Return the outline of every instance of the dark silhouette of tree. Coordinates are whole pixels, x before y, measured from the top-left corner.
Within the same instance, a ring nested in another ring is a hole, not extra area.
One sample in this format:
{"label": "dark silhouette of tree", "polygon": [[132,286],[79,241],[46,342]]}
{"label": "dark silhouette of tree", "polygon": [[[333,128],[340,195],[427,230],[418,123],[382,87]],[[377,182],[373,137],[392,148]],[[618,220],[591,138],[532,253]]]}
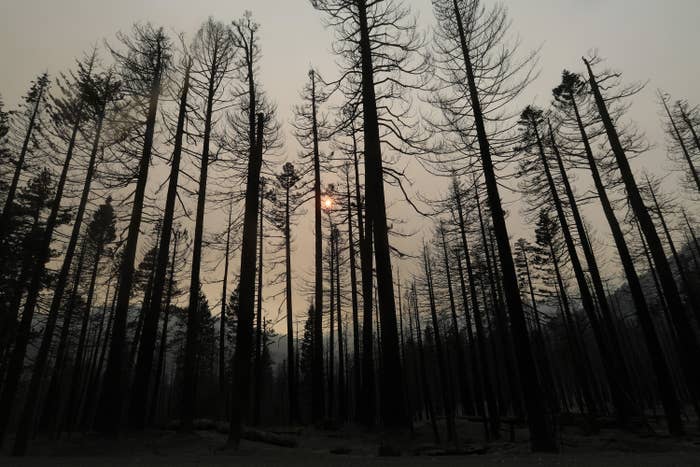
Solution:
{"label": "dark silhouette of tree", "polygon": [[[640,324],[644,333],[652,365],[656,374],[658,386],[670,421],[669,428],[677,432],[681,427],[679,404],[673,386],[664,382],[671,381],[670,370],[663,357],[664,353],[652,320],[643,291],[630,251],[608,195],[590,144],[589,136],[579,108],[579,100],[586,104],[589,100],[586,91],[586,83],[576,74],[564,71],[562,75],[562,82],[553,92],[557,107],[566,125],[566,118],[573,127],[573,131],[579,133],[580,142],[583,146],[586,161],[595,185],[596,191],[618,251]],[[562,171],[561,156],[557,160]]]}
{"label": "dark silhouette of tree", "polygon": [[281,227],[283,231],[285,251],[285,292],[287,339],[287,375],[289,410],[289,422],[295,424],[301,422],[299,406],[298,384],[296,376],[297,357],[294,351],[294,343],[292,290],[292,279],[291,250],[292,236],[291,232],[292,216],[296,214],[300,206],[301,194],[297,185],[301,179],[293,164],[288,162],[284,164],[282,170],[277,176],[276,180],[282,193],[276,197],[278,203],[281,203],[282,217],[276,224]]}
{"label": "dark silhouette of tree", "polygon": [[[500,430],[499,411],[492,385],[492,371],[487,360],[485,339],[482,316],[477,293],[477,283],[471,258],[470,249],[467,237],[467,220],[464,212],[463,197],[463,189],[456,178],[453,178],[452,188],[451,188],[458,215],[459,228],[461,247],[464,253],[471,304],[477,338],[477,346],[479,357],[478,365],[485,397],[489,420],[484,422],[486,426],[486,438],[489,439],[489,435],[496,439],[500,439]],[[462,290],[465,311],[467,307],[465,298],[466,290]],[[460,267],[461,271],[461,261],[459,261]]]}
{"label": "dark silhouette of tree", "polygon": [[[58,138],[67,142],[66,151],[56,189],[51,211],[47,220],[39,255],[33,268],[31,278],[27,287],[27,296],[23,306],[22,318],[11,357],[6,382],[0,395],[0,440],[3,439],[11,407],[14,400],[31,331],[31,324],[38,300],[46,265],[51,255],[50,250],[54,231],[59,221],[59,214],[71,161],[74,153],[79,129],[85,118],[84,108],[85,100],[79,83],[91,74],[95,58],[94,53],[84,64],[79,64],[78,71],[71,81],[62,85],[63,97],[53,97],[53,103],[56,107],[52,114],[53,125]],[[39,388],[40,376],[47,358],[58,312],[58,305],[54,305],[50,311],[44,331],[44,336],[38,355],[29,391],[34,396],[25,402],[25,413],[31,416],[29,420],[23,418],[20,422],[27,427],[21,426],[18,431],[20,435],[15,444],[13,451],[19,455],[24,455],[26,435],[33,417],[33,410]],[[74,248],[77,243],[77,232],[72,243]],[[79,229],[82,218],[75,219]],[[68,268],[65,268],[66,276]]]}
{"label": "dark silhouette of tree", "polygon": [[[682,303],[678,289],[660,239],[653,221],[641,195],[639,188],[631,169],[616,126],[610,115],[606,101],[602,93],[599,82],[601,78],[594,74],[591,63],[587,60],[583,59],[587,69],[590,88],[600,118],[628,197],[630,206],[638,222],[651,255],[664,293],[679,342],[683,349],[679,354],[680,358],[686,361],[682,366],[690,366],[692,361],[697,361],[700,349],[698,345],[697,336],[693,333]],[[686,382],[691,386],[694,397],[697,401],[697,378],[692,377]],[[602,80],[608,81],[604,75]],[[611,78],[616,75],[606,75]]]}
{"label": "dark silhouette of tree", "polygon": [[[634,401],[630,378],[624,363],[614,327],[599,318],[593,295],[590,290],[574,241],[560,196],[557,189],[557,183],[567,184],[560,178],[555,179],[550,164],[555,164],[545,150],[545,144],[541,134],[544,123],[543,111],[528,105],[521,115],[521,121],[523,145],[522,151],[526,152],[531,151],[533,155],[531,160],[523,159],[521,163],[520,172],[530,178],[530,186],[527,191],[536,197],[546,193],[543,199],[533,205],[538,210],[543,205],[549,203],[554,205],[581,297],[582,303],[595,337],[598,348],[601,354],[618,420],[623,424],[628,423],[630,417],[638,414],[639,410]],[[599,308],[605,308],[602,304],[606,299],[604,295],[598,298]],[[574,207],[569,205],[569,210]],[[584,239],[581,243],[588,242]]]}
{"label": "dark silhouette of tree", "polygon": [[[25,109],[19,112],[22,116],[27,118],[26,129],[20,151],[14,164],[15,166],[10,184],[6,192],[4,193],[5,197],[3,209],[0,219],[0,238],[5,236],[4,228],[12,215],[13,205],[21,174],[25,166],[25,161],[33,134],[40,119],[40,113],[45,110],[48,105],[47,99],[50,82],[49,77],[47,73],[43,73],[32,82],[29,90],[24,98],[25,105]],[[3,131],[7,133],[8,129]]]}
{"label": "dark silhouette of tree", "polygon": [[[68,245],[64,254],[63,264],[58,276],[41,343],[27,394],[32,396],[26,399],[22,420],[33,421],[35,408],[38,401],[41,378],[47,361],[54,330],[73,257],[78,242],[96,168],[98,154],[100,150],[103,124],[108,111],[114,111],[113,104],[121,98],[121,85],[112,72],[97,73],[93,71],[97,57],[94,50],[79,66],[75,82],[78,95],[73,98],[79,100],[76,118],[76,129],[88,119],[94,126],[94,134],[81,195]],[[55,417],[58,409],[57,405],[61,399],[61,388],[59,380],[65,360],[65,354],[59,349],[54,367],[44,412],[48,417],[48,423],[54,425],[57,421]],[[20,456],[25,453],[27,439],[31,425],[20,423],[13,451]],[[59,348],[65,347],[71,317],[66,311]],[[72,138],[68,145],[75,144]],[[55,426],[49,427],[55,432]],[[58,103],[57,108],[63,107]]]}
{"label": "dark silhouette of tree", "polygon": [[320,113],[319,108],[329,98],[324,90],[325,83],[316,70],[312,69],[309,72],[309,80],[301,94],[304,104],[295,108],[295,119],[293,125],[297,139],[305,151],[301,158],[309,161],[313,175],[314,231],[314,311],[318,314],[314,319],[312,373],[312,419],[317,422],[322,420],[325,412],[324,385],[322,317],[323,309],[323,267],[321,201],[321,158],[320,143],[327,139],[327,123],[325,117]]}
{"label": "dark silhouette of tree", "polygon": [[208,169],[210,161],[216,157],[210,149],[215,113],[225,107],[230,100],[226,95],[226,85],[235,64],[236,45],[231,36],[231,31],[225,25],[210,18],[202,26],[195,37],[192,47],[192,92],[203,101],[203,116],[202,151],[199,161],[200,175],[197,193],[197,204],[193,243],[189,304],[188,309],[188,328],[185,353],[184,382],[181,429],[191,431],[195,414],[196,396],[196,378],[197,332],[200,326],[197,320],[201,314],[197,308],[200,286],[200,274]]}
{"label": "dark silhouette of tree", "polygon": [[126,325],[133,282],[135,256],[142,216],[145,192],[151,160],[159,99],[162,91],[163,78],[170,65],[171,57],[171,44],[163,29],[148,24],[134,26],[131,37],[119,33],[118,38],[125,50],[110,49],[118,66],[126,95],[142,113],[145,120],[142,151],[138,167],[127,236],[120,268],[118,293],[115,307],[110,348],[103,380],[103,387],[98,406],[96,425],[98,431],[115,435],[121,425],[126,383]]}
{"label": "dark silhouette of tree", "polygon": [[219,328],[219,389],[224,400],[227,400],[227,396],[226,359],[226,339],[227,313],[227,300],[228,298],[227,291],[230,256],[232,228],[232,218],[231,220],[233,206],[232,203],[229,207],[226,235],[224,258],[224,271],[222,283],[222,292]]}
{"label": "dark silhouette of tree", "polygon": [[515,351],[522,383],[522,388],[531,436],[531,445],[534,451],[552,451],[557,449],[554,427],[537,374],[531,348],[505,221],[494,164],[494,152],[501,150],[504,127],[508,126],[504,106],[520,94],[532,77],[533,55],[518,62],[515,56],[517,47],[508,43],[507,35],[510,24],[507,20],[505,7],[499,5],[489,9],[478,0],[435,0],[433,4],[438,23],[436,42],[437,77],[451,94],[436,98],[445,120],[445,128],[451,130],[458,152],[477,144],[484,177],[502,275],[502,284],[509,314]]}
{"label": "dark silhouette of tree", "polygon": [[64,420],[69,432],[75,424],[80,402],[80,384],[86,369],[82,359],[87,350],[87,336],[88,326],[97,279],[102,260],[105,256],[109,257],[111,253],[109,246],[116,238],[115,224],[116,218],[111,198],[109,196],[106,201],[97,208],[93,214],[91,220],[86,227],[84,242],[86,243],[92,270],[90,274],[85,310],[82,319],[78,344],[69,386],[67,391],[68,397],[64,417],[58,417],[58,423]]}
{"label": "dark silhouette of tree", "polygon": [[[11,227],[4,245],[6,249],[3,253],[4,266],[2,280],[3,290],[2,331],[3,361],[2,374],[6,374],[10,369],[11,358],[14,352],[10,347],[11,341],[19,337],[16,332],[24,332],[25,326],[31,326],[30,315],[22,315],[18,324],[20,304],[35,267],[40,267],[39,256],[46,225],[45,213],[53,207],[52,195],[55,185],[51,172],[48,168],[44,168],[23,187],[19,190],[16,200],[17,210],[11,220]],[[6,384],[11,380],[5,379]]]}
{"label": "dark silhouette of tree", "polygon": [[[148,390],[153,360],[153,354],[156,343],[158,319],[163,305],[163,298],[166,291],[167,269],[171,239],[173,234],[173,223],[175,216],[175,203],[177,195],[178,183],[185,132],[185,125],[187,121],[188,103],[192,59],[187,55],[181,60],[183,83],[179,92],[179,103],[174,138],[174,146],[170,164],[170,171],[157,258],[153,278],[152,290],[148,309],[145,313],[143,327],[135,369],[129,409],[129,425],[135,428],[142,428],[146,419],[146,411],[149,395]],[[164,321],[164,331],[167,331],[167,317]],[[160,371],[156,371],[155,378],[159,380]],[[169,314],[168,305],[163,309]],[[163,332],[161,339],[165,339],[166,332]],[[175,244],[173,256],[177,253]],[[174,274],[171,267],[170,278]],[[162,359],[159,355],[159,361],[162,366]]]}
{"label": "dark silhouette of tree", "polygon": [[160,392],[166,364],[166,351],[168,344],[170,329],[169,327],[172,310],[172,301],[176,296],[178,292],[177,285],[176,271],[180,262],[184,260],[188,252],[187,243],[187,232],[177,227],[173,230],[172,237],[173,241],[172,250],[169,260],[169,269],[167,279],[167,284],[164,293],[163,315],[160,339],[158,346],[158,354],[150,398],[150,405],[148,417],[148,421],[152,424],[155,419],[157,411],[159,405],[163,405],[160,401]]}
{"label": "dark silhouette of tree", "polygon": [[[416,146],[415,129],[410,126],[410,102],[405,93],[408,89],[420,87],[414,77],[423,71],[422,63],[416,61],[416,53],[423,43],[408,9],[401,1],[376,2],[341,0],[310,0],[313,6],[326,14],[328,24],[335,28],[339,39],[334,46],[336,54],[343,58],[341,83],[345,84],[346,99],[356,107],[363,120],[365,206],[363,230],[365,245],[373,245],[376,270],[378,309],[382,324],[381,329],[380,418],[385,427],[391,429],[408,428],[409,424],[405,403],[399,341],[386,209],[384,178],[388,172],[382,157],[382,142],[390,148],[406,151]],[[371,254],[366,247],[363,268],[369,268]],[[371,409],[370,390],[363,390],[364,402]],[[372,413],[366,413],[363,421],[370,426],[374,422]]]}
{"label": "dark silhouette of tree", "polygon": [[262,164],[263,150],[263,130],[266,116],[258,113],[257,118],[256,144],[252,151],[248,170],[241,250],[241,260],[239,294],[239,308],[233,372],[234,382],[232,390],[231,413],[231,421],[228,442],[237,448],[240,442],[244,417],[244,411],[249,402],[249,388],[252,345],[252,330],[254,311],[254,286],[257,230],[260,194],[260,172]]}
{"label": "dark silhouette of tree", "polygon": [[430,257],[427,246],[425,246],[423,258],[430,312],[433,331],[433,337],[442,393],[442,406],[444,406],[447,429],[447,435],[448,441],[457,445],[458,441],[456,430],[454,403],[444,350],[437,313],[436,300],[434,290],[432,266]]}
{"label": "dark silhouette of tree", "polygon": [[676,157],[679,151],[682,155],[682,160],[683,165],[687,165],[687,169],[683,170],[694,183],[696,189],[700,192],[700,175],[696,166],[697,162],[698,154],[700,154],[700,139],[697,132],[696,127],[698,123],[700,113],[697,108],[690,108],[687,102],[677,101],[673,107],[673,112],[669,106],[671,100],[669,95],[658,90],[658,97],[663,107],[665,115],[665,126],[664,130],[669,141],[669,156]]}

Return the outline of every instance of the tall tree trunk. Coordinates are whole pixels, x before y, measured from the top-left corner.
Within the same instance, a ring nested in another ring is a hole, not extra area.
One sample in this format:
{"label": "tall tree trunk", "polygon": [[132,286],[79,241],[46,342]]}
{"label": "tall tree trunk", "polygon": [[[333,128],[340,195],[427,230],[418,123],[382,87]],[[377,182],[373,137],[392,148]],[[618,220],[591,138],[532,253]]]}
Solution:
{"label": "tall tree trunk", "polygon": [[442,244],[448,291],[454,338],[454,345],[456,346],[458,361],[458,367],[457,369],[462,407],[463,413],[468,413],[472,412],[473,400],[467,376],[467,367],[465,354],[460,329],[457,318],[455,301],[452,283],[452,279],[446,242],[444,229],[441,225],[440,231],[441,235]]}
{"label": "tall tree trunk", "polygon": [[177,251],[180,235],[179,231],[175,231],[174,234],[172,254],[170,262],[170,268],[167,289],[165,296],[164,313],[156,367],[150,399],[150,405],[148,413],[148,418],[149,424],[152,424],[155,418],[159,400],[160,388],[164,370],[167,345],[168,328],[170,313],[171,300],[174,292],[175,272],[175,267],[177,256]]}
{"label": "tall tree trunk", "polygon": [[363,318],[362,331],[361,380],[361,390],[357,399],[357,407],[358,419],[366,426],[370,427],[374,425],[376,414],[375,382],[373,340],[373,266],[372,229],[371,218],[363,215],[365,203],[363,202],[361,194],[359,168],[358,153],[354,125],[352,130],[355,180],[355,193],[357,209],[362,289]]}
{"label": "tall tree trunk", "polygon": [[253,157],[249,159],[246,190],[241,253],[241,261],[239,295],[239,307],[235,355],[233,363],[233,371],[234,381],[232,392],[231,426],[228,439],[230,444],[237,448],[241,440],[244,411],[249,405],[250,362],[252,347],[252,329],[254,313],[254,286],[256,255],[257,221],[260,187],[260,173],[262,160],[264,114],[257,114],[257,139]]}
{"label": "tall tree trunk", "polygon": [[336,397],[335,384],[335,352],[334,331],[335,309],[335,252],[335,236],[337,233],[329,214],[330,245],[329,249],[330,253],[329,262],[329,320],[329,338],[328,361],[328,417],[333,421],[335,416],[335,401]]}
{"label": "tall tree trunk", "polygon": [[296,362],[297,356],[294,351],[293,326],[292,280],[291,249],[291,230],[290,226],[291,222],[290,207],[290,186],[285,186],[285,216],[284,223],[285,259],[285,291],[287,335],[287,372],[289,415],[289,421],[292,425],[300,423],[300,417],[299,400],[298,396]]}
{"label": "tall tree trunk", "polygon": [[185,431],[192,431],[196,411],[197,393],[197,363],[199,350],[200,314],[199,310],[201,286],[200,276],[204,222],[209,161],[210,157],[210,144],[212,128],[212,116],[216,90],[214,81],[217,71],[217,60],[214,58],[210,75],[204,120],[203,146],[200,161],[200,173],[193,245],[192,267],[189,291],[189,298],[184,369],[184,383],[182,395],[181,424],[181,429]]}
{"label": "tall tree trunk", "polygon": [[185,124],[187,116],[187,102],[190,85],[190,62],[185,65],[185,74],[183,86],[180,96],[179,107],[169,179],[164,210],[152,289],[149,306],[144,317],[143,329],[134,374],[129,411],[129,423],[131,427],[138,429],[143,428],[146,420],[149,382],[151,375],[159,315],[161,311],[166,278],[170,244],[172,233],[183,140],[185,132]]}
{"label": "tall tree trunk", "polygon": [[337,232],[335,242],[335,273],[337,324],[338,350],[338,418],[341,423],[347,421],[347,405],[344,350],[343,327],[342,316],[341,297],[340,274],[340,259],[339,236],[339,232]]}
{"label": "tall tree trunk", "polygon": [[691,309],[695,314],[697,322],[700,323],[700,300],[695,289],[690,282],[688,278],[688,274],[682,260],[679,255],[660,207],[653,187],[647,176],[645,176],[648,188],[651,195],[653,204],[662,227],[663,232],[670,249],[680,277],[681,283],[686,292],[686,296]]}
{"label": "tall tree trunk", "polygon": [[81,418],[81,422],[84,428],[91,428],[94,421],[96,409],[100,394],[100,382],[102,373],[102,369],[105,363],[105,359],[110,341],[112,327],[118,294],[119,285],[117,276],[117,283],[114,292],[109,310],[109,315],[102,345],[97,360],[97,364],[88,382],[86,392],[88,396],[83,413]]}
{"label": "tall tree trunk", "polygon": [[466,324],[467,336],[467,347],[469,350],[471,369],[471,375],[473,379],[474,398],[476,413],[471,406],[472,411],[466,413],[471,416],[475,413],[482,418],[484,429],[484,438],[488,440],[489,436],[489,425],[484,408],[484,394],[483,373],[479,363],[478,354],[473,334],[467,294],[467,290],[464,273],[461,261],[461,257],[458,254],[456,258],[461,290],[461,295]]}
{"label": "tall tree trunk", "polygon": [[149,107],[147,115],[142,156],[140,160],[136,188],[133,199],[133,205],[120,267],[118,296],[114,314],[112,336],[97,414],[96,429],[101,432],[115,436],[121,428],[127,378],[125,369],[126,327],[133,280],[135,259],[149,169],[153,143],[161,84],[163,52],[158,46],[158,53],[155,77],[152,83],[149,95]]}
{"label": "tall tree trunk", "polygon": [[75,415],[79,409],[79,404],[80,384],[83,377],[85,365],[83,358],[87,344],[86,340],[89,321],[96,283],[97,274],[103,251],[102,246],[98,246],[97,251],[94,252],[95,256],[91,260],[93,262],[86,299],[85,309],[82,316],[80,332],[78,339],[78,343],[70,382],[68,388],[68,398],[63,417],[59,416],[57,420],[58,424],[54,427],[54,432],[58,435],[63,427],[72,426],[75,419]]}
{"label": "tall tree trunk", "polygon": [[[355,242],[353,232],[353,220],[351,195],[349,177],[349,167],[346,173],[346,182],[347,196],[346,200],[347,208],[347,219],[350,275],[353,336],[353,362],[351,374],[353,385],[352,392],[357,405],[359,404],[361,389],[361,365],[360,342],[358,298],[357,282]],[[355,416],[359,416],[359,410],[356,404]],[[357,148],[353,148],[355,152]]]}
{"label": "tall tree trunk", "polygon": [[[700,358],[700,347],[690,321],[685,313],[678,289],[660,239],[656,230],[652,219],[644,203],[620,140],[595,77],[589,63],[584,59],[587,69],[592,92],[610,144],[623,180],[632,209],[643,233],[654,262],[677,334],[679,343],[684,350],[679,353],[684,362],[684,366],[692,367]],[[692,390],[696,404],[699,392],[700,384],[697,377],[686,381]]]}
{"label": "tall tree trunk", "polygon": [[263,375],[262,358],[264,330],[263,327],[262,306],[263,268],[263,240],[264,236],[263,229],[263,221],[264,187],[264,183],[261,183],[260,193],[258,238],[257,279],[257,285],[256,289],[257,295],[256,328],[256,344],[254,370],[255,370],[254,388],[253,425],[258,426],[260,422],[262,392],[262,379]]}
{"label": "tall tree trunk", "polygon": [[429,301],[433,330],[434,344],[440,379],[440,384],[446,421],[448,441],[458,445],[458,440],[456,430],[454,405],[451,385],[448,373],[437,314],[433,286],[432,268],[427,251],[424,246],[424,265],[428,290]]}
{"label": "tall tree trunk", "polygon": [[458,188],[455,192],[460,231],[461,242],[464,253],[468,279],[470,287],[470,293],[477,337],[477,346],[480,359],[482,377],[481,382],[485,396],[488,411],[490,436],[494,439],[500,439],[500,428],[499,411],[498,406],[492,386],[492,375],[487,356],[485,338],[483,328],[483,323],[478,300],[475,277],[471,260],[469,246],[466,234],[466,228],[465,219],[461,197],[461,192]]}
{"label": "tall tree trunk", "polygon": [[[81,118],[77,118],[72,130],[67,150],[52,206],[41,238],[35,263],[32,269],[30,282],[27,288],[27,296],[24,303],[21,321],[16,333],[15,344],[11,354],[6,377],[0,396],[0,443],[3,441],[23,367],[24,359],[31,332],[31,325],[43,279],[46,265],[50,258],[51,252],[50,248],[53,235],[57,222],[68,172],[74,149]],[[33,412],[38,393],[40,378],[44,365],[48,359],[49,344],[52,339],[58,312],[58,304],[54,307],[53,301],[45,326],[40,348],[36,358],[29,391],[33,391],[34,397],[26,400],[24,409],[33,421]],[[23,455],[25,449],[21,446],[26,443],[26,436],[21,434],[20,439],[25,438],[24,442],[17,443],[16,455]],[[65,274],[64,280],[66,281],[70,264],[66,265],[69,255],[67,249],[64,260]],[[28,420],[25,426],[18,427],[18,433],[25,428],[28,435],[31,426]],[[75,233],[75,243],[69,241],[69,246],[73,243],[73,250],[78,239]],[[72,250],[70,257],[72,261]]]}
{"label": "tall tree trunk", "polygon": [[511,251],[504,213],[501,203],[496,175],[494,169],[477,86],[462,20],[462,15],[456,0],[453,3],[460,39],[460,44],[466,72],[473,116],[476,127],[482,166],[487,188],[489,205],[500,258],[504,289],[509,312],[513,338],[521,377],[522,388],[531,436],[530,443],[533,451],[554,451],[558,450],[553,419],[549,414],[544,393],[536,376],[536,368],[530,344],[524,312],[517,283],[517,277]]}
{"label": "tall tree trunk", "polygon": [[[74,313],[77,305],[79,290],[81,284],[87,245],[84,237],[73,275],[73,283],[68,300],[65,306],[62,325],[56,350],[54,365],[52,369],[44,406],[40,418],[40,429],[48,431],[51,437],[55,434],[55,428],[57,424],[57,418],[62,397],[61,383],[64,378],[64,369],[67,364],[68,355],[67,351],[70,344],[69,339]],[[16,441],[16,447],[19,443],[19,438],[24,435],[18,430]],[[33,425],[34,413],[31,411],[32,422],[29,426],[30,431]]]}
{"label": "tall tree trunk", "polygon": [[[700,176],[699,176],[687,147],[678,127],[669,109],[665,98],[661,95],[660,95],[663,106],[671,124],[673,131],[682,151],[684,157],[689,166],[690,174],[694,181],[699,192],[700,190]],[[700,148],[700,144],[692,124],[684,114],[684,119],[687,125],[692,132],[699,150]]]}
{"label": "tall tree trunk", "polygon": [[544,171],[551,196],[556,212],[580,293],[583,306],[591,326],[598,347],[602,357],[602,361],[609,385],[618,420],[623,425],[627,423],[632,415],[638,415],[639,411],[632,398],[632,393],[628,376],[620,353],[611,348],[611,333],[615,331],[611,328],[606,333],[600,322],[595,309],[595,303],[586,279],[557,190],[535,119],[531,116],[531,123],[535,132],[537,146],[542,167]]}
{"label": "tall tree trunk", "polygon": [[[662,399],[669,425],[669,431],[674,434],[682,432],[682,422],[680,418],[680,404],[675,389],[671,384],[670,371],[650,313],[644,296],[643,289],[635,268],[633,260],[599,172],[582,119],[581,119],[575,97],[571,96],[571,100],[578,127],[583,143],[588,164],[598,196],[617,248],[639,321],[643,333],[657,381],[657,387]],[[556,153],[560,171],[565,174],[559,153]]]}
{"label": "tall tree trunk", "polygon": [[[478,185],[475,180],[474,188],[482,245],[486,262],[487,276],[496,327],[496,334],[499,340],[498,344],[492,339],[494,347],[494,358],[498,357],[499,351],[503,358],[507,379],[508,391],[514,414],[521,417],[522,413],[520,385],[513,360],[515,355],[507,325],[507,319],[503,310],[500,289],[497,284],[499,279],[498,274],[498,269],[496,265],[496,252],[489,247],[489,240],[482,211]],[[505,414],[507,407],[505,403],[500,405],[501,413]]]}
{"label": "tall tree trunk", "polygon": [[381,416],[384,426],[390,429],[408,428],[409,421],[404,404],[404,390],[401,384],[402,374],[396,318],[396,311],[387,224],[383,176],[383,167],[377,108],[374,85],[374,66],[372,62],[372,48],[367,17],[367,4],[363,0],[358,5],[360,39],[359,43],[362,72],[362,101],[364,121],[365,165],[366,213],[368,224],[372,226],[377,274],[378,307],[381,318],[381,361],[380,386]]}
{"label": "tall tree trunk", "polygon": [[226,336],[226,318],[228,274],[230,255],[230,245],[232,225],[231,221],[232,207],[232,203],[229,207],[226,238],[224,262],[224,271],[222,285],[221,305],[219,329],[219,345],[218,354],[219,390],[223,401],[227,401],[226,382],[225,344]]}
{"label": "tall tree trunk", "polygon": [[314,259],[315,263],[314,306],[312,341],[312,369],[311,373],[312,385],[312,421],[317,422],[322,421],[325,413],[323,363],[323,333],[322,329],[323,303],[322,227],[321,208],[321,186],[319,140],[318,132],[315,73],[312,69],[310,73],[311,81],[313,154],[314,188]]}
{"label": "tall tree trunk", "polygon": [[[434,438],[436,444],[440,444],[440,436],[431,396],[430,387],[428,380],[426,368],[427,368],[427,360],[422,340],[422,332],[417,302],[415,298],[415,310],[414,308],[416,322],[417,342],[419,354],[419,359],[420,379],[421,379],[425,405],[430,419],[432,429]],[[412,288],[414,299],[416,296],[416,288],[414,283]]]}
{"label": "tall tree trunk", "polygon": [[18,158],[11,182],[7,192],[2,213],[0,217],[0,231],[4,236],[6,227],[12,216],[12,210],[16,192],[31,138],[32,134],[34,130],[41,103],[48,84],[48,79],[45,84],[41,85],[35,103],[29,122]]}

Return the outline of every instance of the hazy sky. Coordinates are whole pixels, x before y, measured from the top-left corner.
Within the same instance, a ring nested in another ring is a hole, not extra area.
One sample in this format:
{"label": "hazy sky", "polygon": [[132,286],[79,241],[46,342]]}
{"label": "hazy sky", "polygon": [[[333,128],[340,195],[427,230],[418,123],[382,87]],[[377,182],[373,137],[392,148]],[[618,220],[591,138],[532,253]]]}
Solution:
{"label": "hazy sky", "polygon": [[[270,97],[277,103],[282,122],[290,120],[292,106],[298,102],[298,94],[307,76],[307,69],[311,63],[330,77],[335,72],[334,59],[330,52],[333,34],[323,27],[320,14],[313,9],[307,0],[136,0],[0,0],[0,91],[8,108],[14,108],[31,79],[44,70],[54,74],[71,66],[75,57],[103,39],[114,40],[114,32],[128,30],[134,21],[149,21],[191,37],[203,20],[210,16],[226,22],[238,17],[246,10],[251,10],[261,26],[262,49],[261,80]],[[658,109],[654,93],[657,87],[696,103],[700,102],[700,64],[698,60],[700,0],[506,0],[515,32],[520,36],[525,50],[541,46],[539,79],[526,91],[526,100],[544,105],[549,102],[551,88],[558,84],[562,68],[581,70],[580,57],[596,47],[609,65],[624,72],[626,80],[649,80],[648,88],[635,100],[631,115],[657,147],[635,163],[663,171],[666,166],[664,140],[658,129]],[[428,30],[433,20],[429,0],[405,0],[419,17],[419,25]],[[299,252],[311,251],[312,226],[304,223],[297,234]],[[310,254],[294,254],[298,270],[311,267]],[[225,213],[207,212],[208,226],[217,224]],[[286,150],[291,158],[297,151],[295,140],[287,137]],[[295,310],[304,310],[306,300],[297,294]],[[517,234],[519,213],[513,212],[511,221]],[[219,300],[215,287],[208,292],[211,303]],[[583,178],[579,185],[583,190],[588,182]],[[426,181],[416,180],[417,189]],[[237,270],[237,260],[232,267]]]}

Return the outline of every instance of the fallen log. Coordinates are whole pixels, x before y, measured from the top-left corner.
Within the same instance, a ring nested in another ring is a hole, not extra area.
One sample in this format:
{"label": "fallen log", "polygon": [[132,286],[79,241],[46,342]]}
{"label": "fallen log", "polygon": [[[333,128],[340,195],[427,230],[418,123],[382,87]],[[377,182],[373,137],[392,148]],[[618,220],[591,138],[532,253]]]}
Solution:
{"label": "fallen log", "polygon": [[298,442],[296,439],[273,433],[250,428],[243,428],[242,434],[242,438],[249,441],[258,442],[284,447],[293,448],[298,446]]}

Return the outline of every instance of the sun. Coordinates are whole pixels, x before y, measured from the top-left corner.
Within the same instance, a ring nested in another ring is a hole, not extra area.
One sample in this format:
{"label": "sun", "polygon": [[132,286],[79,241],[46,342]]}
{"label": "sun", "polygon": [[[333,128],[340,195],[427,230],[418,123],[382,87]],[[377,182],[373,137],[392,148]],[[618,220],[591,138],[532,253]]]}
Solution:
{"label": "sun", "polygon": [[322,201],[322,206],[324,210],[331,210],[333,207],[334,202],[332,197],[326,195]]}

